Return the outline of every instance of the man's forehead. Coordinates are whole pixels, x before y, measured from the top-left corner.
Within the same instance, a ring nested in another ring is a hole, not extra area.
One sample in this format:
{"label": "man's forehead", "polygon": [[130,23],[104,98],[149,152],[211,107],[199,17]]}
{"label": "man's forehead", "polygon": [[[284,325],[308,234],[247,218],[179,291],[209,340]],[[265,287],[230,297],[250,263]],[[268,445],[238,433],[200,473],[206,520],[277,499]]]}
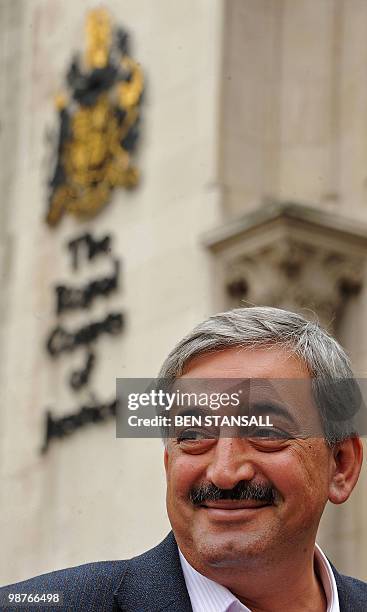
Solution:
{"label": "man's forehead", "polygon": [[314,402],[312,390],[312,380],[310,377],[296,378],[262,378],[254,377],[250,378],[220,377],[209,376],[205,378],[187,376],[183,376],[175,380],[170,386],[171,391],[180,393],[182,396],[190,394],[224,394],[225,398],[229,393],[239,397],[241,405],[247,404],[258,405],[274,402],[280,404],[296,406],[303,408],[307,405],[314,407]]}
{"label": "man's forehead", "polygon": [[[273,437],[279,436],[279,431],[286,432],[293,438],[313,437],[323,436],[319,413],[313,398],[311,378],[247,378],[241,379],[230,377],[224,378],[202,378],[184,377],[177,379],[170,389],[175,398],[171,414],[197,417],[197,422],[191,424],[213,424],[218,427],[225,426],[225,437],[235,437],[253,434],[252,424],[258,427],[268,424],[273,428]],[[226,416],[231,415],[236,418],[221,421],[217,415],[218,422],[214,423],[206,416],[212,414]],[[189,418],[184,425],[190,425]],[[259,417],[252,421],[250,417]]]}
{"label": "man's forehead", "polygon": [[236,346],[195,356],[187,363],[181,378],[244,378],[274,379],[310,378],[306,364],[288,348],[281,346],[270,345],[258,347],[246,347]]}
{"label": "man's forehead", "polygon": [[[189,362],[182,376],[175,381],[174,388],[186,393],[204,391],[213,393],[234,392],[240,392],[241,408],[252,413],[265,410],[270,414],[283,409],[284,413],[288,413],[291,419],[299,422],[299,429],[309,434],[309,424],[311,419],[315,433],[320,434],[319,414],[314,402],[312,390],[312,379],[303,361],[288,349],[284,347],[271,345],[253,348],[243,347],[233,347],[197,356]],[[229,409],[224,408],[225,413]]]}

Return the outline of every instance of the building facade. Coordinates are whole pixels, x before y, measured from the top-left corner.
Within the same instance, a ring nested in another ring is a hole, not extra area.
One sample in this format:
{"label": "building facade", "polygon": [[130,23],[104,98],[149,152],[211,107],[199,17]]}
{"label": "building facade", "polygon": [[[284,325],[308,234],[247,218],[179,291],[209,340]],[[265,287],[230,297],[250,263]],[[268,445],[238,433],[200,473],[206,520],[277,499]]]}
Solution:
{"label": "building facade", "polygon": [[[1,114],[0,301],[0,432],[2,521],[1,526],[2,555],[0,574],[2,585],[44,572],[89,561],[128,557],[157,543],[167,531],[162,447],[159,440],[116,440],[113,419],[84,427],[51,443],[42,454],[47,410],[61,418],[96,398],[106,401],[114,393],[116,377],[153,377],[170,348],[197,323],[214,312],[240,304],[268,304],[315,312],[345,346],[360,378],[367,373],[366,285],[367,223],[367,4],[362,0],[188,0],[179,3],[166,0],[110,0],[105,3],[113,21],[129,31],[133,55],[145,75],[136,161],[142,176],[136,190],[114,189],[110,204],[97,216],[81,221],[68,214],[52,229],[45,221],[50,169],[57,119],[53,98],[63,85],[73,54],[82,50],[85,18],[98,4],[90,0],[4,0],[0,3],[1,57]],[[365,467],[356,491],[348,504],[327,509],[320,531],[319,541],[340,571],[367,579],[367,478]],[[113,256],[119,260],[119,290],[90,304],[88,309],[55,314],[55,286],[87,283],[112,273],[103,257],[73,272],[68,243],[86,233],[99,239],[109,235]],[[109,312],[122,312],[124,324],[120,334],[101,334],[90,384],[75,392],[68,383],[71,371],[80,371],[86,353],[79,349],[53,359],[45,344],[55,326],[76,330],[93,321],[104,321]]]}

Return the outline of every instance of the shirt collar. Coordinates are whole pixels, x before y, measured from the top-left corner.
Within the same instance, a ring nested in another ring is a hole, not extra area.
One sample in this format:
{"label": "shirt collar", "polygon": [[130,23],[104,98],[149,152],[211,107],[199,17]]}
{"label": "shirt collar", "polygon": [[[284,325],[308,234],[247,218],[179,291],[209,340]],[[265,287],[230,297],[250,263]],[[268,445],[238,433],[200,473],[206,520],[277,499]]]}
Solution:
{"label": "shirt collar", "polygon": [[327,558],[317,543],[315,544],[315,563],[318,569],[318,574],[324,589],[327,600],[327,612],[340,612],[338,592],[334,574]]}
{"label": "shirt collar", "polygon": [[194,612],[227,612],[229,608],[234,602],[238,602],[239,606],[238,610],[242,612],[250,612],[248,608],[241,603],[227,588],[209,579],[198,572],[193,568],[179,550],[180,559],[183,572],[192,607]]}
{"label": "shirt collar", "polygon": [[[179,549],[180,560],[186,585],[189,595],[192,607],[194,612],[252,612],[243,604],[225,587],[209,579],[198,572],[191,566]],[[327,612],[340,612],[338,593],[334,575],[329,562],[319,546],[315,544],[315,562],[317,566],[319,576],[324,589],[327,601]]]}

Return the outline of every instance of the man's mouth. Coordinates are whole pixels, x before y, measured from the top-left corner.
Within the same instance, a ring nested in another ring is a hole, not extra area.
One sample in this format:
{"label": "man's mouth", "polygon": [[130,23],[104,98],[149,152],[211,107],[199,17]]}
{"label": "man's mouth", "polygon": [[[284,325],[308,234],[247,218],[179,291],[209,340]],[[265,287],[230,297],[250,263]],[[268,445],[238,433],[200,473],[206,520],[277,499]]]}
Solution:
{"label": "man's mouth", "polygon": [[251,500],[218,500],[216,501],[204,501],[201,505],[201,507],[212,509],[231,510],[255,509],[270,505],[267,501]]}
{"label": "man's mouth", "polygon": [[215,501],[205,501],[199,505],[200,511],[204,512],[208,519],[215,522],[224,522],[231,523],[249,521],[260,515],[267,508],[273,506],[273,504],[267,501],[251,500],[219,500]]}

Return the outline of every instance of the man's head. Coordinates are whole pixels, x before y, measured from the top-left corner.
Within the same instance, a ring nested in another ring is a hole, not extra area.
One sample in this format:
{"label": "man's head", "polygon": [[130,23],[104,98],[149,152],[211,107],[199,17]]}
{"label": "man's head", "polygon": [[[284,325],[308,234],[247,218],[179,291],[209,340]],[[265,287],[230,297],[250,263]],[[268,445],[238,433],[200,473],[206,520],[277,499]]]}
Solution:
{"label": "man's head", "polygon": [[[330,397],[325,397],[325,381],[354,380],[349,361],[344,351],[334,339],[316,323],[310,322],[297,314],[278,309],[253,307],[237,309],[214,316],[198,326],[175,347],[163,365],[159,376],[169,380],[212,379],[266,379],[270,381],[302,381],[301,392],[294,402],[302,412],[314,419],[316,414],[324,426],[325,436],[295,437],[208,437],[196,432],[166,440],[165,463],[167,478],[167,510],[178,544],[192,565],[210,577],[220,568],[222,575],[259,566],[264,570],[292,554],[306,554],[313,550],[318,525],[326,502],[341,503],[348,498],[358,478],[362,459],[361,441],[344,427],[342,431],[328,421],[326,414]],[[355,399],[354,386],[348,385],[349,398]]]}

